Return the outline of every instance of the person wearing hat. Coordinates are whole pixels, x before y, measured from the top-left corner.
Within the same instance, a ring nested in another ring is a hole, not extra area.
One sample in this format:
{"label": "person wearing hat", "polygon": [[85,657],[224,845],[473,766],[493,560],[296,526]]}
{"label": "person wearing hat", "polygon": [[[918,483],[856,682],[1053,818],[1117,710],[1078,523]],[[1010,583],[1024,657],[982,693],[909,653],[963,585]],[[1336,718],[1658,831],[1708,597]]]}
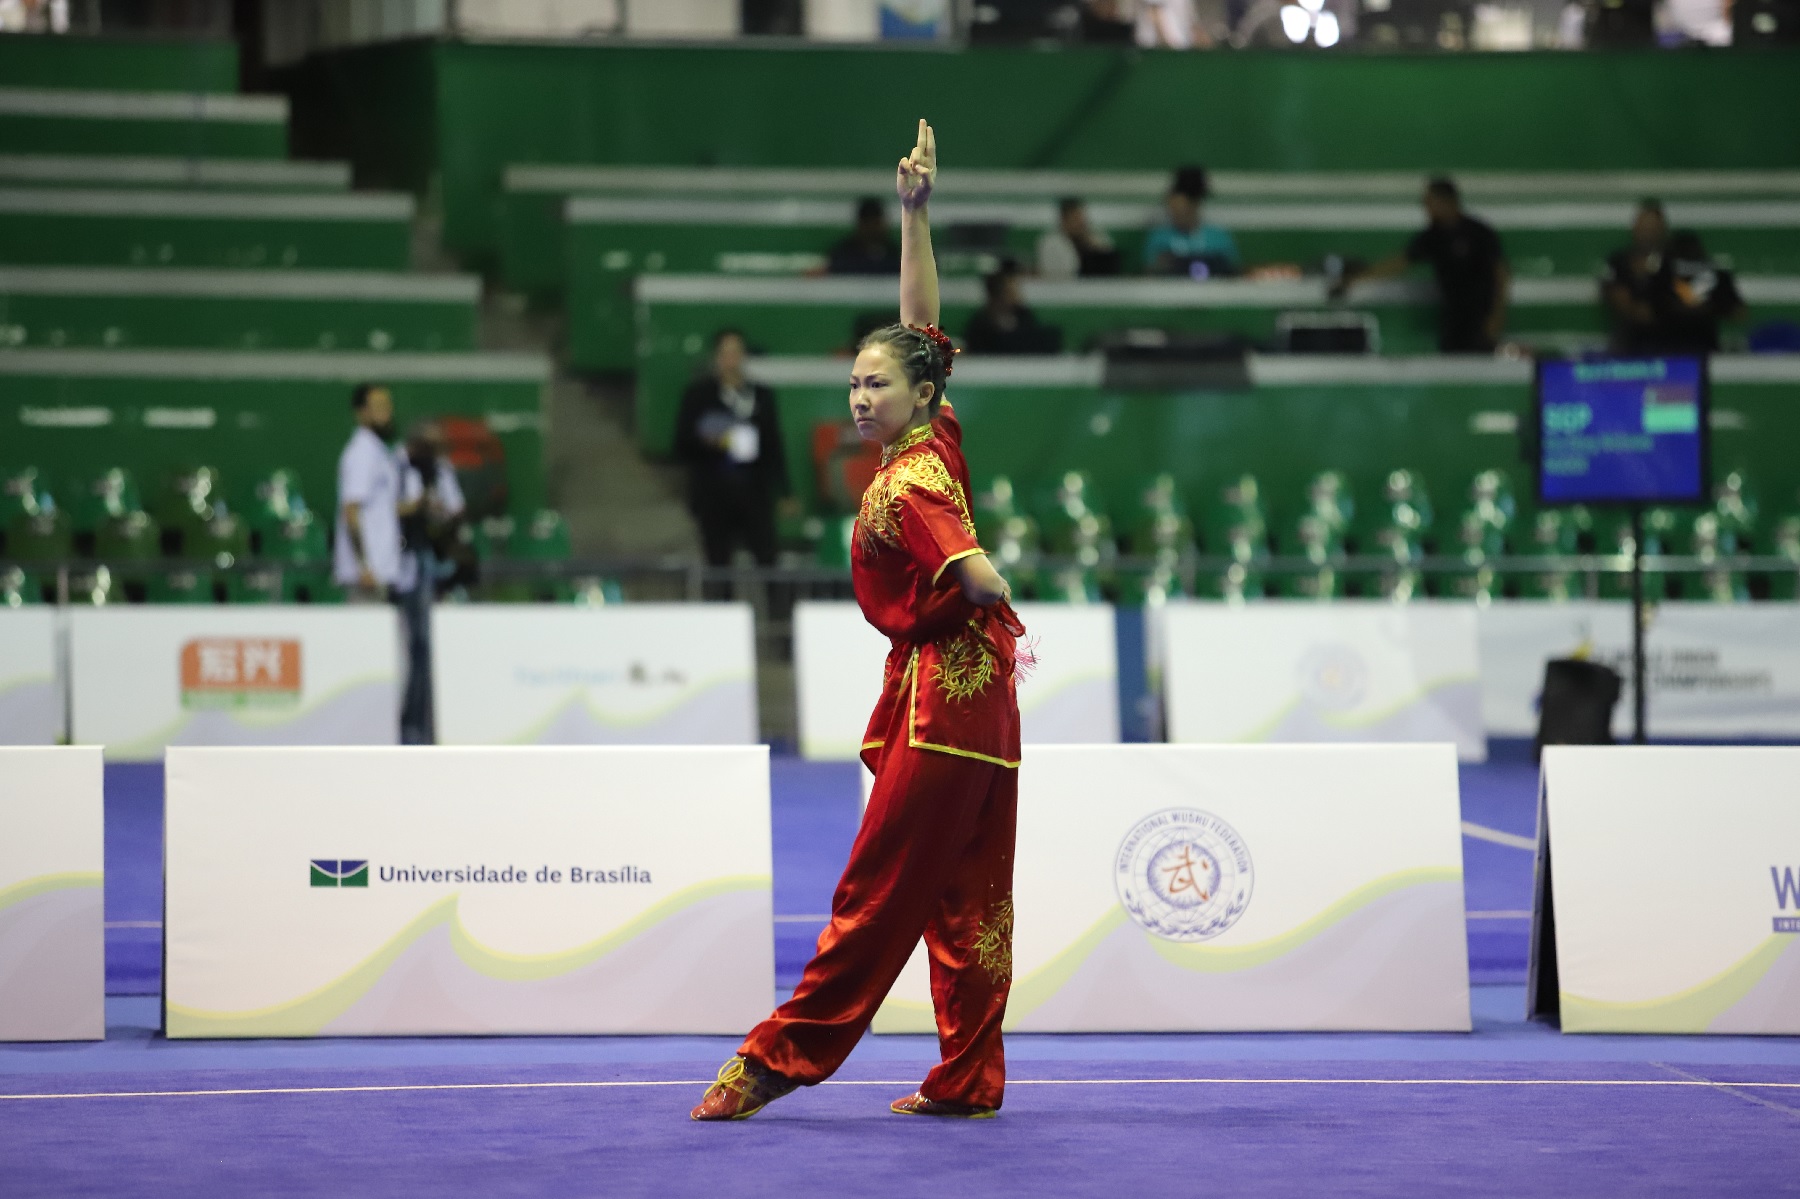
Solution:
{"label": "person wearing hat", "polygon": [[1197,278],[1238,275],[1243,271],[1242,257],[1230,232],[1203,219],[1204,201],[1211,195],[1207,171],[1201,166],[1185,166],[1177,170],[1165,200],[1165,219],[1150,231],[1145,241],[1144,256],[1146,272],[1153,275],[1191,276]]}

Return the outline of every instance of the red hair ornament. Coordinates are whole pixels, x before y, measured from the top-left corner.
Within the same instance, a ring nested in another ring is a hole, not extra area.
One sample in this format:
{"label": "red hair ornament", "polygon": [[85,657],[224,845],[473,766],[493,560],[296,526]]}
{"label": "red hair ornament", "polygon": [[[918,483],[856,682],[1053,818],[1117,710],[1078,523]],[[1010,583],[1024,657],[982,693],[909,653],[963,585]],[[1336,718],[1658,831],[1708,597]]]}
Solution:
{"label": "red hair ornament", "polygon": [[954,355],[959,352],[953,344],[951,338],[935,325],[929,324],[923,327],[907,326],[920,334],[936,348],[946,379],[953,373]]}

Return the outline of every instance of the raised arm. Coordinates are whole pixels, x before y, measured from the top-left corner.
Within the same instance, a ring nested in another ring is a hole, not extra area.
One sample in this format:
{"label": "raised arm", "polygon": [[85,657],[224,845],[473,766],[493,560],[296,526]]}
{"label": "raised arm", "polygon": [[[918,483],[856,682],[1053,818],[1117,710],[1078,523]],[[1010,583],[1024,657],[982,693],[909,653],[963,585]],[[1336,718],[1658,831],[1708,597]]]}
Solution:
{"label": "raised arm", "polygon": [[920,327],[938,324],[940,312],[938,277],[930,237],[928,203],[937,173],[934,132],[925,120],[920,119],[915,147],[908,156],[900,160],[897,171],[896,188],[901,204],[901,254],[900,307],[902,323]]}

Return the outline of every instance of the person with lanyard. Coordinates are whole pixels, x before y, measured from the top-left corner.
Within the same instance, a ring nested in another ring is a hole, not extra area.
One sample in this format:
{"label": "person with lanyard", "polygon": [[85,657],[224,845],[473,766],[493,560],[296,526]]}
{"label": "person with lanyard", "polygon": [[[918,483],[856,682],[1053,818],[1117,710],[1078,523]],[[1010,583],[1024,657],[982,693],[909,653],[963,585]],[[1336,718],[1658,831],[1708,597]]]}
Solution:
{"label": "person with lanyard", "polygon": [[1005,1075],[1001,1025],[1012,980],[1012,881],[1020,739],[1014,675],[1023,628],[1010,606],[1010,591],[975,539],[960,426],[944,395],[954,350],[936,325],[940,303],[926,207],[936,179],[935,133],[921,120],[915,147],[898,165],[897,188],[902,204],[901,322],[864,337],[851,370],[849,406],[860,436],[883,446],[883,464],[862,498],[853,538],[852,583],[864,616],[891,641],[883,685],[860,755],[876,777],[819,946],[792,998],[751,1031],[691,1113],[693,1120],[744,1119],[795,1088],[820,1083],[837,1069],[856,1045],[922,936],[929,951],[942,1059],[917,1090],[889,1105],[896,1114],[973,1118],[993,1117],[1002,1103]]}
{"label": "person with lanyard", "polygon": [[400,727],[402,744],[434,744],[435,728],[431,663],[431,609],[440,580],[438,548],[464,516],[466,504],[453,466],[445,460],[443,431],[434,421],[420,425],[393,456],[401,478],[401,507],[407,514],[401,520],[402,550],[393,592],[403,617],[407,640],[408,670],[402,703]]}
{"label": "person with lanyard", "polygon": [[700,532],[706,561],[713,567],[729,566],[736,548],[745,547],[759,565],[774,565],[777,551],[775,507],[788,494],[789,484],[775,395],[769,387],[749,381],[745,373],[747,350],[742,332],[726,328],[714,335],[712,373],[690,385],[683,396],[677,420],[675,455],[689,466],[688,501]]}
{"label": "person with lanyard", "polygon": [[1415,265],[1423,263],[1432,266],[1438,289],[1439,352],[1446,353],[1494,353],[1503,335],[1510,292],[1511,274],[1499,236],[1492,227],[1464,211],[1455,182],[1439,176],[1428,181],[1421,202],[1427,216],[1428,226],[1411,239],[1404,251],[1360,270],[1347,272],[1333,290],[1333,299],[1342,298],[1354,284],[1367,280],[1398,277]]}
{"label": "person with lanyard", "polygon": [[1669,232],[1667,219],[1661,201],[1647,198],[1640,202],[1632,223],[1629,245],[1609,255],[1600,278],[1601,298],[1611,320],[1610,347],[1616,353],[1637,353],[1653,335],[1657,317],[1653,303],[1653,282],[1660,272]]}

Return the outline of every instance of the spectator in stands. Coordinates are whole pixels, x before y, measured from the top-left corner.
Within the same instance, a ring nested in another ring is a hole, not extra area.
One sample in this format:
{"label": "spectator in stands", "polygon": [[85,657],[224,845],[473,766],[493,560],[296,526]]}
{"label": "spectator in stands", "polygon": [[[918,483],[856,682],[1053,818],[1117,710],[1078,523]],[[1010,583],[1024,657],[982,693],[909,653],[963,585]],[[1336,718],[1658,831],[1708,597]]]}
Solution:
{"label": "spectator in stands", "polygon": [[1186,166],[1177,170],[1165,201],[1166,219],[1151,230],[1146,240],[1144,256],[1148,274],[1205,277],[1238,275],[1242,270],[1242,260],[1234,238],[1225,228],[1204,222],[1204,203],[1210,195],[1209,175],[1202,166]]}
{"label": "spectator in stands", "polygon": [[1082,41],[1114,44],[1131,44],[1135,39],[1135,27],[1121,0],[1085,0],[1080,13],[1079,34]]}
{"label": "spectator in stands", "polygon": [[357,426],[339,459],[337,510],[334,544],[334,579],[351,600],[365,602],[385,601],[399,576],[401,548],[400,519],[403,514],[400,469],[388,447],[394,436],[394,410],[391,392],[383,385],[365,383],[354,388],[351,405]]}
{"label": "spectator in stands", "polygon": [[1412,239],[1403,252],[1361,270],[1347,271],[1334,291],[1339,297],[1359,281],[1400,276],[1415,264],[1428,263],[1434,271],[1439,294],[1439,348],[1442,353],[1493,353],[1504,331],[1511,278],[1500,238],[1490,225],[1464,212],[1457,187],[1449,178],[1437,177],[1428,182],[1422,200],[1429,224]]}
{"label": "spectator in stands", "polygon": [[1180,49],[1211,48],[1213,39],[1197,20],[1193,0],[1137,0],[1136,42],[1142,47]]}
{"label": "spectator in stands", "polygon": [[1062,334],[1059,328],[1042,324],[1023,302],[1019,277],[1014,267],[1006,266],[985,277],[986,303],[971,318],[964,331],[964,348],[972,354],[1054,354],[1061,350]]}
{"label": "spectator in stands", "polygon": [[746,341],[740,330],[724,329],[714,335],[712,373],[690,385],[683,396],[677,420],[674,454],[689,467],[689,506],[698,524],[708,564],[727,567],[737,547],[744,546],[759,565],[774,565],[777,550],[775,508],[790,492],[775,395],[768,386],[750,382],[745,375]]}
{"label": "spectator in stands", "polygon": [[430,611],[440,576],[439,563],[448,558],[446,551],[467,508],[454,469],[445,458],[443,432],[434,421],[418,426],[394,458],[400,477],[402,548],[394,591],[405,621],[409,668],[400,716],[402,744],[431,744],[436,740],[432,701]]}
{"label": "spectator in stands", "polygon": [[863,197],[857,205],[854,231],[834,245],[829,252],[827,269],[829,274],[866,275],[898,275],[900,266],[899,249],[888,228],[885,203],[877,197]]}
{"label": "spectator in stands", "polygon": [[1684,229],[1671,234],[1662,261],[1649,286],[1650,306],[1655,318],[1640,348],[1649,353],[1712,353],[1720,349],[1720,324],[1743,317],[1747,311],[1731,271],[1715,266],[1698,233]]}
{"label": "spectator in stands", "polygon": [[1057,228],[1044,233],[1037,242],[1036,261],[1038,275],[1044,279],[1058,280],[1119,274],[1120,255],[1107,235],[1091,226],[1085,202],[1078,197],[1065,197],[1059,203],[1059,222]]}
{"label": "spectator in stands", "polygon": [[1652,281],[1660,269],[1668,235],[1668,226],[1661,201],[1645,198],[1640,202],[1632,224],[1630,245],[1609,255],[1601,277],[1601,296],[1611,320],[1611,346],[1614,351],[1628,353],[1637,351],[1655,323],[1651,294]]}

